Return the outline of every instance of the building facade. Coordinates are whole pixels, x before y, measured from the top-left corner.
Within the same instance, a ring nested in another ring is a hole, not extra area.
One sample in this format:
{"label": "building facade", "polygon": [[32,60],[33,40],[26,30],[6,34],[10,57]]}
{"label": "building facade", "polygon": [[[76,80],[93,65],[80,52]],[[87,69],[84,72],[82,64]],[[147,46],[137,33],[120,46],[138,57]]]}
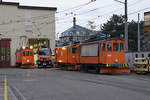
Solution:
{"label": "building facade", "polygon": [[37,48],[44,45],[49,47],[53,50],[55,47],[55,13],[57,9],[54,7],[42,7],[28,6],[20,5],[19,3],[5,2],[0,2],[0,13],[1,11],[0,18],[0,67],[11,66],[15,66],[15,60],[16,62],[15,53],[17,48],[18,50],[21,46],[25,45],[26,46],[31,46],[31,44],[34,48],[34,53],[36,53]]}
{"label": "building facade", "polygon": [[150,51],[150,12],[145,12],[144,15],[144,34],[142,36],[142,44],[143,44],[141,49],[143,49],[143,51]]}

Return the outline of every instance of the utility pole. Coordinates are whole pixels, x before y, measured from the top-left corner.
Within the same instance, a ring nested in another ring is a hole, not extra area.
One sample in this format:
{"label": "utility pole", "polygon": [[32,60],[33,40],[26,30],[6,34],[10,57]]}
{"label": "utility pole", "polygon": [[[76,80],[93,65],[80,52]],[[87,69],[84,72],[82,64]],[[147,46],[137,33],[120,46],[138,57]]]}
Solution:
{"label": "utility pole", "polygon": [[140,53],[140,14],[138,12],[138,50]]}
{"label": "utility pole", "polygon": [[78,39],[76,32],[76,17],[73,17],[73,32],[74,30],[73,35],[74,33],[73,38],[75,35],[77,41]]}
{"label": "utility pole", "polygon": [[57,34],[57,40],[59,40],[59,31]]}
{"label": "utility pole", "polygon": [[125,50],[127,53],[128,49],[128,21],[127,8],[127,0],[125,0]]}
{"label": "utility pole", "polygon": [[128,50],[128,15],[127,11],[128,13],[127,4],[127,0],[124,1],[126,2],[124,2],[117,0],[113,0],[120,3],[121,3],[125,5],[125,26],[124,30],[125,38],[125,52],[129,51]]}

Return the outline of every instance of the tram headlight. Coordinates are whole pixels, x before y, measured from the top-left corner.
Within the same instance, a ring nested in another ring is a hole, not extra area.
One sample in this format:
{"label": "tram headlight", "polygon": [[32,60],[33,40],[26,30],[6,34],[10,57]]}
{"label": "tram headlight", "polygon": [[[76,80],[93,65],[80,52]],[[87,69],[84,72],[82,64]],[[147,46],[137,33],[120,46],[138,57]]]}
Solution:
{"label": "tram headlight", "polygon": [[63,47],[62,50],[66,50],[66,47]]}
{"label": "tram headlight", "polygon": [[59,62],[62,62],[62,60],[59,60]]}
{"label": "tram headlight", "polygon": [[118,63],[118,59],[115,59],[115,63]]}
{"label": "tram headlight", "polygon": [[27,47],[23,46],[21,47],[24,49]]}
{"label": "tram headlight", "polygon": [[30,49],[33,49],[33,46],[30,46]]}

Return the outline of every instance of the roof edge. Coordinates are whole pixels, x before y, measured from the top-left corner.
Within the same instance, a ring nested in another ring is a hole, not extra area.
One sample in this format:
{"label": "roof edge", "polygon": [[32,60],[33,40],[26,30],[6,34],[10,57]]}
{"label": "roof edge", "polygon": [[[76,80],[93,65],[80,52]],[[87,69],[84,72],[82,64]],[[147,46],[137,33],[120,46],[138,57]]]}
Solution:
{"label": "roof edge", "polygon": [[144,15],[150,15],[150,11],[146,12],[144,12]]}
{"label": "roof edge", "polygon": [[49,7],[35,6],[30,6],[24,5],[20,5],[20,3],[16,2],[0,2],[0,5],[11,5],[16,6],[20,9],[33,9],[37,10],[35,9],[40,10],[51,10],[56,11],[58,9],[55,7]]}

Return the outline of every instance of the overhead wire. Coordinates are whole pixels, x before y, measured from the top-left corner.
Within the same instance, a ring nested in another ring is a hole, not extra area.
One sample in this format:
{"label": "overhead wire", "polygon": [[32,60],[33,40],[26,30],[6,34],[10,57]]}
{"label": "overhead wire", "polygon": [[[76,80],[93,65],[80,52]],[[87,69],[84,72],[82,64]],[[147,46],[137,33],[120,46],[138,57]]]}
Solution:
{"label": "overhead wire", "polygon": [[[113,13],[116,12],[120,11],[121,10],[125,8],[123,7],[121,8],[119,8],[109,12],[105,13],[101,15],[96,16],[95,18],[91,18],[90,20],[94,20],[99,18]],[[137,1],[129,5],[130,8],[131,6],[136,4],[140,2],[138,1],[145,1],[143,0],[137,0]]]}
{"label": "overhead wire", "polygon": [[[56,12],[56,14],[68,11],[69,10],[73,10],[71,9],[75,10],[80,9],[80,8],[85,6],[93,2],[94,1],[90,1],[88,2],[83,4],[70,8],[66,9],[62,11]],[[52,15],[53,17],[53,12],[52,14],[48,14],[44,15],[31,17],[31,19],[36,20],[38,20],[47,18],[49,18],[47,17]],[[25,20],[26,19],[22,18],[19,20],[12,20],[8,22],[2,23],[0,25],[4,25],[14,23],[25,22]],[[68,17],[66,18],[62,18],[64,19],[68,19]],[[61,20],[62,20],[62,19],[61,18]]]}
{"label": "overhead wire", "polygon": [[[128,14],[130,15],[136,13],[143,10],[149,9],[150,7],[146,7],[148,8],[145,8],[141,10],[136,11],[134,12]],[[54,21],[46,23],[48,24],[53,23],[58,20],[54,20]],[[101,17],[103,16],[107,14],[104,14],[99,16],[96,18]],[[69,22],[71,21],[67,21],[65,22]],[[118,11],[118,9],[115,10]],[[42,16],[37,16],[40,17]],[[36,18],[38,17],[33,17]],[[41,19],[43,19],[42,17]],[[138,0],[138,1],[139,1],[140,0]],[[112,12],[113,12],[113,11],[112,10]],[[110,13],[110,12],[109,11],[109,13]],[[63,20],[63,19],[62,18],[62,20]],[[42,25],[42,24],[41,23],[41,25]]]}

